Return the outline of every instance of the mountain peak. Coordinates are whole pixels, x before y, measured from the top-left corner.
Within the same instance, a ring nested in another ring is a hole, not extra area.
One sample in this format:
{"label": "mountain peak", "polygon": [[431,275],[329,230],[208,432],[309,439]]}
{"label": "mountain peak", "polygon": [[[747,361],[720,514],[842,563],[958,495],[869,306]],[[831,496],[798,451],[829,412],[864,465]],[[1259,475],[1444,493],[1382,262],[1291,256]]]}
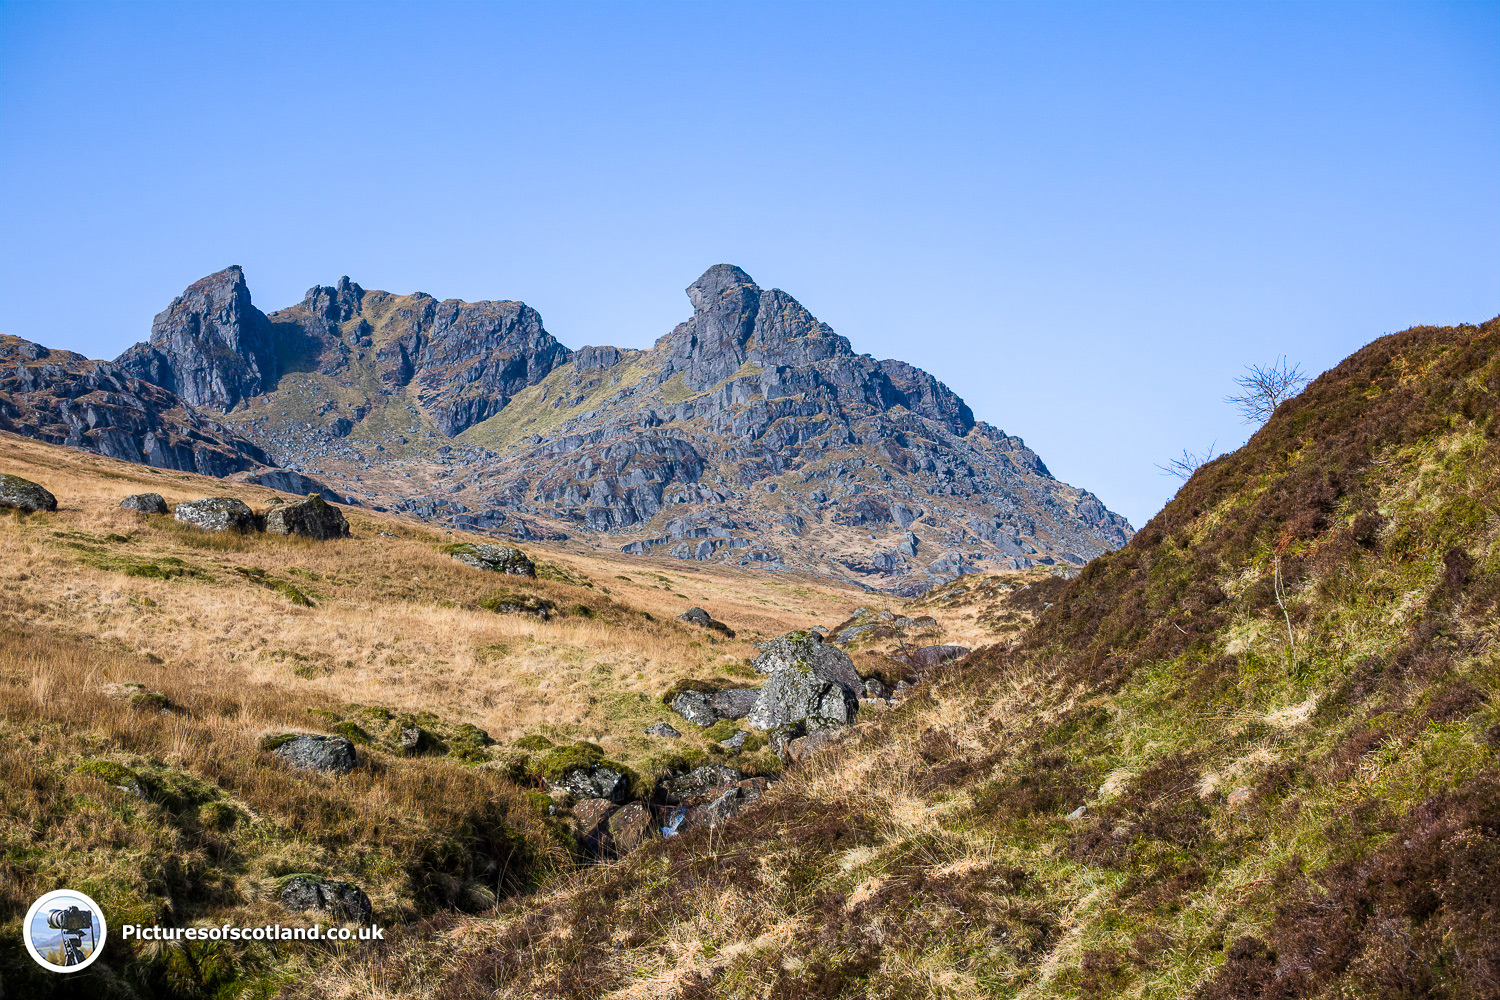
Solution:
{"label": "mountain peak", "polygon": [[717,264],[710,268],[685,290],[696,311],[700,312],[710,309],[724,294],[741,287],[750,293],[759,292],[759,288],[748,274],[740,268],[731,264]]}

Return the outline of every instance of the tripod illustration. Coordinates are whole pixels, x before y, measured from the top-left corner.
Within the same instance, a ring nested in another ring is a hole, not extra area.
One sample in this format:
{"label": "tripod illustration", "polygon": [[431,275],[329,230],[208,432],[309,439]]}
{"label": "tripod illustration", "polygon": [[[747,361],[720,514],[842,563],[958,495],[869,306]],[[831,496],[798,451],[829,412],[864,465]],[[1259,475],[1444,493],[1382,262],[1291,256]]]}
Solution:
{"label": "tripod illustration", "polygon": [[89,932],[91,941],[90,954],[97,945],[94,929],[94,920],[92,912],[74,905],[63,909],[52,909],[48,915],[48,925],[61,931],[61,942],[64,955],[63,966],[81,965],[87,956],[82,947],[82,937],[85,930]]}

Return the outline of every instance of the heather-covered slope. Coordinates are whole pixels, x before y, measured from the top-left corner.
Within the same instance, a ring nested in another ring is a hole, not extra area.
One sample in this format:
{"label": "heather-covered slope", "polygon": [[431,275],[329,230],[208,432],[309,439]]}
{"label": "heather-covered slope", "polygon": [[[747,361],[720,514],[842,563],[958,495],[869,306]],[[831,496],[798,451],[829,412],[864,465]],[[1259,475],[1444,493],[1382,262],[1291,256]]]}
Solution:
{"label": "heather-covered slope", "polygon": [[913,699],[789,775],[770,796],[725,825],[665,842],[482,920],[430,922],[355,968],[329,968],[289,995],[492,997],[910,997],[914,996],[1489,997],[1500,995],[1500,635],[1500,320],[1477,326],[1415,329],[1375,340],[1282,407],[1245,447],[1204,467],[1125,548],[1096,559],[1073,581],[1054,580],[998,598],[1038,620],[1020,640],[961,659]]}

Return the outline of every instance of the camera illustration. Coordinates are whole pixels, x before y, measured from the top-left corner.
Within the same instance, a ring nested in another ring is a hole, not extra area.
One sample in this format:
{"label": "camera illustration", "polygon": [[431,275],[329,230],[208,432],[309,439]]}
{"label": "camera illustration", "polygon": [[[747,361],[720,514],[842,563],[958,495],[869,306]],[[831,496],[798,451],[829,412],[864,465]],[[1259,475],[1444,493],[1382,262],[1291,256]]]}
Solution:
{"label": "camera illustration", "polygon": [[82,938],[85,931],[90,934],[91,952],[96,945],[94,933],[94,914],[88,909],[73,905],[65,908],[51,909],[48,913],[47,922],[48,926],[61,931],[64,965],[78,965],[83,963],[86,956],[82,946]]}

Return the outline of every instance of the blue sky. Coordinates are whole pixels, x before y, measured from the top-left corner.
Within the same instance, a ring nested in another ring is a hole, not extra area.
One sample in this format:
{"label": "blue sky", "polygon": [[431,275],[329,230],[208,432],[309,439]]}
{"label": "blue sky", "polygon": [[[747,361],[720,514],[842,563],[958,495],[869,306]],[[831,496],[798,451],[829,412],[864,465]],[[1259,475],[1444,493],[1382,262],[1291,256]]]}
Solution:
{"label": "blue sky", "polygon": [[1091,489],[1139,527],[1178,485],[1154,468],[1185,448],[1236,447],[1249,431],[1222,401],[1243,365],[1284,354],[1318,372],[1379,335],[1420,323],[1479,322],[1500,313],[1500,4],[412,4],[36,4],[0,3],[0,331],[106,358],[147,335],[151,317],[190,281],[234,262],[244,266],[257,303],[268,312],[345,273],[368,288],[530,302],[562,343],[647,346],[691,312],[681,290],[712,263],[739,263],[764,286],[785,288],[864,352],[913,362],[948,382],[986,420],[1027,439],[1060,478]]}

